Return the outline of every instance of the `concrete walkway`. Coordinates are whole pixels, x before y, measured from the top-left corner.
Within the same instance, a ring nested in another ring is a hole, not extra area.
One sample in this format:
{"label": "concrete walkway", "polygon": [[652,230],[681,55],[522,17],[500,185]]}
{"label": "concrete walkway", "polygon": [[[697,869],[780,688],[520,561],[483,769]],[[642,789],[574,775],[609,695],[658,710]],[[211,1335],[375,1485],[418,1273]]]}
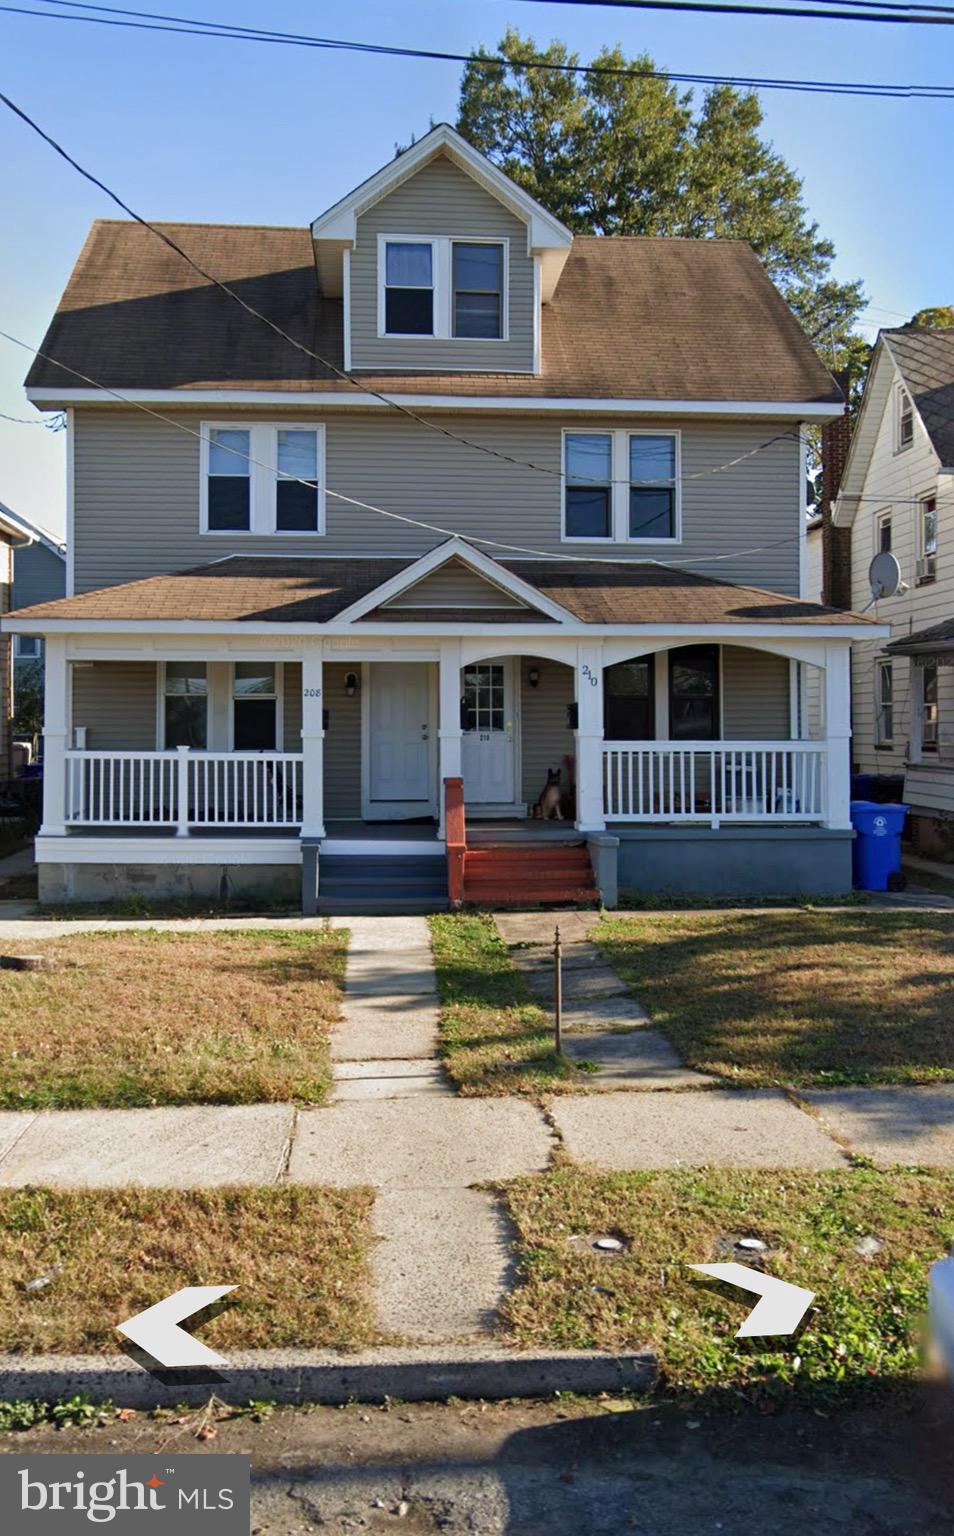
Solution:
{"label": "concrete walkway", "polygon": [[598,1069],[587,1081],[587,1088],[602,1091],[625,1088],[633,1090],[702,1087],[714,1080],[685,1066],[669,1039],[651,1026],[645,1010],[631,997],[628,986],[604,960],[589,935],[599,915],[594,913],[497,913],[495,923],[510,951],[510,960],[523,975],[531,993],[548,1011],[553,1005],[555,928],[559,926],[562,949],[562,1035],[564,1055]]}

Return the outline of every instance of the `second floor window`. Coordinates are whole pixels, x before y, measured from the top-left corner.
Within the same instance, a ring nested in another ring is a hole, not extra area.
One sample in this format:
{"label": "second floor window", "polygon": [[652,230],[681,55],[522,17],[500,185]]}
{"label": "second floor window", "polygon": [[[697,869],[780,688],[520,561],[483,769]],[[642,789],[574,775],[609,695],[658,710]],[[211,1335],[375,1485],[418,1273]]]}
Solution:
{"label": "second floor window", "polygon": [[923,498],[919,505],[919,556],[917,574],[919,582],[934,581],[937,572],[938,530],[937,501],[934,496]]}
{"label": "second floor window", "polygon": [[503,299],[503,248],[498,244],[453,242],[453,327],[455,338],[493,339],[502,337]]}
{"label": "second floor window", "polygon": [[655,542],[679,539],[679,512],[678,435],[673,433],[631,432],[624,428],[608,432],[564,432],[564,538],[568,540],[611,540],[619,542]]}
{"label": "second floor window", "polygon": [[325,430],[319,425],[262,423],[239,425],[205,422],[202,427],[201,458],[200,530],[205,533],[268,535],[320,534],[324,532],[323,454]]}
{"label": "second floor window", "polygon": [[905,450],[912,445],[914,436],[914,416],[912,402],[906,390],[902,388],[898,391],[897,404],[897,451]]}
{"label": "second floor window", "polygon": [[892,517],[890,511],[878,514],[876,521],[875,553],[890,553],[892,546]]}
{"label": "second floor window", "polygon": [[888,745],[893,741],[894,733],[893,702],[893,662],[889,659],[878,660],[876,672],[876,738],[878,745]]}

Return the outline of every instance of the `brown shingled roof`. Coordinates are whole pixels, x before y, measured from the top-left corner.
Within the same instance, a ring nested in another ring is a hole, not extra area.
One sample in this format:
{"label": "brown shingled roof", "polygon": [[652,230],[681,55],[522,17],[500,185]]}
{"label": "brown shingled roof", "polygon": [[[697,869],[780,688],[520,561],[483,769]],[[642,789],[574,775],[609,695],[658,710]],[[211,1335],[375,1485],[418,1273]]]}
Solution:
{"label": "brown shingled roof", "polygon": [[[396,559],[269,558],[236,556],[179,573],[156,576],[22,609],[15,616],[40,620],[183,621],[326,623],[416,561]],[[737,586],[662,565],[635,562],[619,567],[587,561],[514,562],[506,568],[586,624],[856,624],[859,616],[760,589]],[[487,620],[484,611],[453,609],[427,613],[426,619],[454,627]],[[388,607],[375,616],[381,623],[422,622],[426,615]],[[496,616],[501,623],[514,623],[514,613],[508,610]],[[529,616],[525,622],[547,622],[543,616]]]}
{"label": "brown shingled roof", "polygon": [[[362,382],[390,393],[419,392],[462,395],[788,402],[838,402],[838,390],[749,246],[739,241],[577,236],[553,298],[542,311],[542,374],[361,373]],[[290,345],[204,280],[148,230],[133,222],[97,221],[91,230],[40,350],[110,388],[253,389],[295,392],[348,388],[333,371]],[[342,303],[319,295],[310,232],[305,228],[163,223],[160,227],[206,269],[298,340],[339,368],[343,367]],[[77,387],[84,381],[39,357],[29,371],[27,386],[48,389]]]}

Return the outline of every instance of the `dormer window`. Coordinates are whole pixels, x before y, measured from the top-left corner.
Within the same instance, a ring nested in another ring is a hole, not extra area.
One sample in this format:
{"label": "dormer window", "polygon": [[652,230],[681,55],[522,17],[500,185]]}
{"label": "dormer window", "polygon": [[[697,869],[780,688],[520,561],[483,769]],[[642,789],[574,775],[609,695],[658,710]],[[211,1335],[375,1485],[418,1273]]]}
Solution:
{"label": "dormer window", "polygon": [[430,336],[435,333],[434,320],[434,242],[389,241],[385,244],[384,331],[390,335],[419,335]]}
{"label": "dormer window", "polygon": [[453,242],[454,322],[454,336],[462,338],[499,339],[502,335],[503,303],[503,246],[493,243],[469,243]]}
{"label": "dormer window", "polygon": [[378,337],[473,341],[508,339],[508,241],[438,236],[418,237],[409,234],[378,236]]}

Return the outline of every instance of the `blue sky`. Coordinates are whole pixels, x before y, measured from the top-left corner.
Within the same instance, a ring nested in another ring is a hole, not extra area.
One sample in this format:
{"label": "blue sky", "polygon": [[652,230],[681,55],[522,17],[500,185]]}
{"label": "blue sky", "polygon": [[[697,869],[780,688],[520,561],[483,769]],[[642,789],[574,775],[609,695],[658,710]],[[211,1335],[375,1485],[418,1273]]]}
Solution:
{"label": "blue sky", "polygon": [[[143,214],[150,218],[303,224],[392,156],[395,144],[455,114],[460,66],[179,37],[0,14],[0,87]],[[558,35],[588,59],[605,43],[621,42],[628,53],[650,52],[663,67],[689,71],[926,83],[950,81],[954,29],[653,13],[499,0],[360,0],[348,7],[305,0],[153,0],[145,9],[336,36],[465,51],[496,42],[509,22],[543,43]],[[871,326],[896,324],[921,305],[954,301],[950,254],[953,224],[944,174],[954,102],[862,100],[765,92],[766,134],[803,179],[808,207],[838,249],[837,275],[865,279]],[[6,111],[0,107],[0,327],[37,346],[92,219],[117,211]],[[63,435],[0,421],[0,500],[57,533],[64,527]],[[0,412],[30,417],[21,387],[29,356],[0,339]]]}

